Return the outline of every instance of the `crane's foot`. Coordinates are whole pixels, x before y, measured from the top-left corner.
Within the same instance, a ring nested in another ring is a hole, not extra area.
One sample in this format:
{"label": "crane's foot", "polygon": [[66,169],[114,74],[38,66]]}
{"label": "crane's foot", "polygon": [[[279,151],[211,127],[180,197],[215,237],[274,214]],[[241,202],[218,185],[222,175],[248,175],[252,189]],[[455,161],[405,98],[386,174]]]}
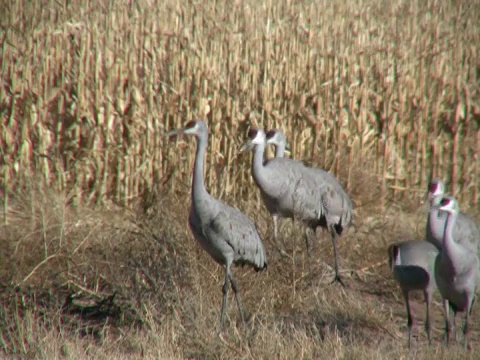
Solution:
{"label": "crane's foot", "polygon": [[337,273],[334,278],[330,284],[338,283],[343,287],[345,288],[346,287],[340,276]]}

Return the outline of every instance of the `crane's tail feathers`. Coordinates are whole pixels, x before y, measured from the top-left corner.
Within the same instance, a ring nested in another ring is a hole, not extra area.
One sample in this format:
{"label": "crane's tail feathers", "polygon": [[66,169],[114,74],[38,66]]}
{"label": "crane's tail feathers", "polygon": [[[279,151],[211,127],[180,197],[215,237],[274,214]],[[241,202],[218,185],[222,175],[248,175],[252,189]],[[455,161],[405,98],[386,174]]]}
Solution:
{"label": "crane's tail feathers", "polygon": [[335,230],[338,235],[341,235],[343,233],[344,227],[343,228],[342,224],[335,224],[334,227]]}
{"label": "crane's tail feathers", "polygon": [[267,269],[267,262],[263,262],[265,263],[263,265],[259,267],[260,266],[256,266],[255,265],[254,270],[257,272]]}
{"label": "crane's tail feathers", "polygon": [[393,244],[389,246],[387,252],[388,252],[388,256],[389,266],[392,270],[393,265],[395,262],[399,254],[399,248],[397,244]]}
{"label": "crane's tail feathers", "polygon": [[244,261],[237,261],[234,263],[236,266],[240,266],[243,267],[246,265],[252,266],[256,272],[261,271],[267,268],[267,262],[265,261],[262,263],[255,263],[251,261],[247,261],[243,260]]}

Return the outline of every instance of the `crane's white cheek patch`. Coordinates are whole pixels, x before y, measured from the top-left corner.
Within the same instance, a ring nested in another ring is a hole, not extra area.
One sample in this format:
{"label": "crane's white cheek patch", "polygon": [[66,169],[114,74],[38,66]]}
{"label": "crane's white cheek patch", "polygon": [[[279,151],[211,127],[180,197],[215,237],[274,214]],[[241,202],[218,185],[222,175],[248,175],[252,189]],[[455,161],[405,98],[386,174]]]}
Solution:
{"label": "crane's white cheek patch", "polygon": [[261,131],[257,131],[254,138],[252,142],[256,144],[262,144],[265,140],[265,136],[263,132]]}

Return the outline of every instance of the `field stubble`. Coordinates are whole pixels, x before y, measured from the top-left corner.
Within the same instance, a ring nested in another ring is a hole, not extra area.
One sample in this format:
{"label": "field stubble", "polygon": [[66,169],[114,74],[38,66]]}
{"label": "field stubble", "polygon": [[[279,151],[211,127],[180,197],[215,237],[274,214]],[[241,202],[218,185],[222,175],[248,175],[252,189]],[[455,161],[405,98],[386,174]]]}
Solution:
{"label": "field stubble", "polygon": [[[3,220],[0,232],[1,347],[6,357],[185,358],[406,358],[406,319],[402,299],[389,274],[386,263],[386,246],[394,240],[423,236],[426,208],[421,203],[432,174],[443,177],[466,211],[479,212],[480,127],[478,2],[474,2],[330,1],[272,2],[236,1],[188,2],[140,0],[136,2],[80,1],[71,3],[10,1],[2,13],[0,111],[2,120],[0,164]],[[327,285],[333,273],[329,237],[319,233],[311,265],[306,257],[300,227],[283,220],[280,234],[293,261],[275,259],[269,219],[249,175],[249,157],[237,157],[236,149],[249,126],[281,127],[290,141],[293,156],[331,170],[346,186],[356,205],[355,224],[340,243],[341,264],[349,289]],[[257,275],[246,269],[234,269],[250,320],[246,328],[240,326],[231,299],[226,330],[221,337],[216,334],[221,295],[222,272],[191,238],[186,226],[193,144],[166,144],[163,133],[193,117],[206,118],[211,130],[206,181],[212,193],[254,217],[266,243],[270,269]],[[434,344],[430,349],[421,330],[416,355],[420,358],[466,358],[459,346],[446,351],[441,345],[442,324],[437,297],[435,307]],[[478,312],[474,311],[474,354],[479,345]]]}
{"label": "field stubble", "polygon": [[[28,195],[23,193],[25,201],[12,206],[10,223],[1,228],[2,259],[0,270],[2,275],[1,312],[2,331],[1,346],[5,356],[85,358],[283,358],[353,358],[378,359],[407,357],[406,340],[406,317],[402,296],[391,277],[386,261],[386,246],[395,238],[418,237],[423,231],[425,208],[412,213],[390,209],[382,216],[372,216],[360,210],[358,216],[363,219],[355,231],[348,231],[340,243],[341,265],[347,288],[329,284],[334,274],[331,244],[327,234],[319,230],[310,261],[306,254],[302,227],[282,220],[281,234],[291,260],[278,258],[275,254],[269,215],[243,203],[250,216],[255,214],[269,257],[269,269],[260,273],[241,267],[234,268],[248,318],[247,326],[242,325],[230,293],[225,332],[218,336],[219,316],[223,272],[194,241],[185,225],[188,212],[188,193],[174,197],[163,192],[150,208],[139,206],[129,211],[112,204],[96,209],[68,206],[69,199],[35,184]],[[420,322],[418,326],[418,340],[414,352],[418,358],[474,358],[480,332],[478,313],[474,311],[473,353],[466,354],[460,344],[447,350],[443,345],[443,323],[438,293],[433,306],[433,345],[429,348]],[[422,296],[417,296],[414,310],[422,320],[424,312]]]}

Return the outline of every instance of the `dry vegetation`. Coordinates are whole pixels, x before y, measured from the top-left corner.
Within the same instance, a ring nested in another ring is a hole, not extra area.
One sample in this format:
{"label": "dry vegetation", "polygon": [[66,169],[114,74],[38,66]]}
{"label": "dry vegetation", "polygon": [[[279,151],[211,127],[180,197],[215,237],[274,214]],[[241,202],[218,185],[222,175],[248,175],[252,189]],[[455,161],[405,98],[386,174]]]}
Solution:
{"label": "dry vegetation", "polygon": [[[7,1],[0,15],[1,72],[0,81],[0,184],[2,221],[0,231],[0,349],[2,358],[184,358],[377,359],[406,357],[406,318],[401,297],[390,277],[385,261],[385,246],[396,239],[420,237],[424,232],[426,207],[421,205],[429,179],[434,175],[444,178],[465,209],[478,217],[480,162],[480,3],[476,1],[256,1],[57,1]],[[300,226],[282,221],[281,235],[294,261],[275,259],[269,218],[251,181],[248,156],[237,157],[236,148],[250,125],[282,128],[287,134],[293,155],[334,172],[346,186],[356,205],[356,226],[343,238],[340,249],[348,289],[327,285],[333,273],[331,247],[326,236],[319,235],[309,273]],[[163,132],[197,116],[206,119],[211,129],[206,181],[211,193],[255,217],[269,254],[269,270],[258,275],[247,269],[235,269],[250,321],[246,327],[240,324],[231,301],[226,331],[219,337],[217,331],[223,273],[194,242],[186,228],[192,155],[191,143],[166,144]],[[465,354],[460,346],[446,350],[441,344],[443,323],[436,298],[434,344],[429,349],[422,331],[414,354],[419,358],[467,358],[480,349],[480,310],[474,309],[473,353]]]}

